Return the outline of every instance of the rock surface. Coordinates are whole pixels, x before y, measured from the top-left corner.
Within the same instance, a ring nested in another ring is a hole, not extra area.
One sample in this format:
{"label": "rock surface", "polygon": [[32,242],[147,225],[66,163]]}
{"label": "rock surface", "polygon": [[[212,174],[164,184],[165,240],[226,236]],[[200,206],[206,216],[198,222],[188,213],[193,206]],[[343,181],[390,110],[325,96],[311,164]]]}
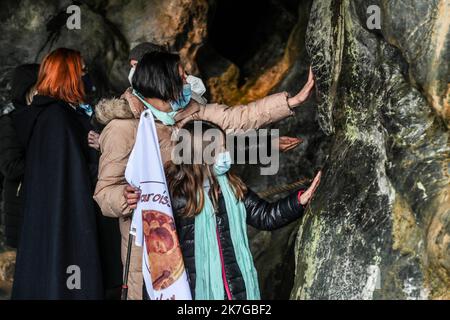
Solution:
{"label": "rock surface", "polygon": [[[84,55],[98,89],[98,97],[118,95],[128,86],[128,51],[141,41],[154,41],[179,52],[189,72],[202,76],[208,86],[208,100],[232,105],[253,100],[283,89],[295,94],[306,80],[309,64],[313,67],[317,83],[317,95],[296,111],[296,116],[277,125],[281,135],[299,136],[305,140],[299,148],[281,156],[279,174],[274,177],[260,176],[257,167],[247,167],[240,172],[247,183],[257,191],[292,182],[303,177],[312,177],[318,168],[324,168],[322,183],[301,225],[294,224],[273,233],[250,231],[263,297],[270,299],[351,299],[449,298],[450,278],[449,145],[448,141],[449,111],[449,1],[443,0],[259,0],[256,6],[254,2],[234,0],[92,0],[81,3],[81,30],[68,30],[66,9],[73,1],[4,0],[0,4],[0,60],[0,104],[7,103],[11,71],[18,64],[39,61],[48,51],[61,46],[76,48]],[[370,4],[380,7],[381,30],[369,30],[366,24]]]}
{"label": "rock surface", "polygon": [[[318,83],[320,102],[318,107],[323,131],[333,134],[329,156],[326,162],[322,182],[299,231],[296,246],[296,274],[291,299],[405,299],[450,298],[450,211],[448,163],[449,157],[448,132],[441,112],[435,113],[436,106],[429,102],[416,84],[430,87],[427,77],[431,73],[436,80],[436,91],[445,86],[447,79],[432,71],[437,63],[443,65],[450,60],[448,48],[435,48],[434,44],[424,45],[424,40],[432,27],[441,23],[440,11],[443,1],[409,1],[417,11],[403,10],[406,1],[391,2],[383,1],[384,15],[391,17],[382,21],[382,33],[369,31],[366,26],[367,15],[362,11],[374,1],[339,1],[315,0],[312,7],[306,42]],[[409,33],[393,24],[398,18],[418,27]],[[447,29],[438,27],[435,37],[448,42],[449,34]],[[420,57],[411,66],[407,61],[412,56]],[[414,37],[415,41],[405,41],[405,37]],[[400,44],[397,48],[389,43]]]}

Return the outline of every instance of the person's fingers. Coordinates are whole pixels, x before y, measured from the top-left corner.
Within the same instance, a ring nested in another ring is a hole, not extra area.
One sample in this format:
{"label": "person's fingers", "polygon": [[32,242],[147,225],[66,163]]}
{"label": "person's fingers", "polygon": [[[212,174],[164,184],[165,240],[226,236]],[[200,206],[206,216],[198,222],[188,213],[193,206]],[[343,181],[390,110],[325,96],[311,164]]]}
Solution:
{"label": "person's fingers", "polygon": [[88,137],[91,138],[95,139],[96,138],[100,135],[99,134],[93,131],[91,131],[88,133]]}
{"label": "person's fingers", "polygon": [[315,83],[313,79],[312,79],[308,81],[306,85],[307,92],[308,91],[309,91],[313,88],[314,84]]}
{"label": "person's fingers", "polygon": [[293,143],[295,144],[291,144],[284,148],[283,151],[284,152],[286,152],[296,148],[299,144],[300,143]]}
{"label": "person's fingers", "polygon": [[307,82],[308,86],[310,86],[314,85],[315,81],[314,76],[312,72],[312,71],[311,67],[309,73],[308,77],[308,81]]}
{"label": "person's fingers", "polygon": [[286,152],[294,149],[298,147],[303,141],[303,139],[300,139],[296,140],[292,143],[284,147],[283,152]]}
{"label": "person's fingers", "polygon": [[127,195],[127,199],[131,200],[135,199],[139,199],[140,198],[140,194],[136,193],[128,193]]}
{"label": "person's fingers", "polygon": [[132,186],[129,185],[125,187],[123,193],[125,197],[126,198],[135,197],[139,198],[141,193],[140,189],[136,188]]}
{"label": "person's fingers", "polygon": [[309,189],[307,190],[311,192],[311,195],[313,195],[317,189],[320,183],[321,173],[322,172],[319,172],[314,179]]}
{"label": "person's fingers", "polygon": [[315,177],[312,182],[308,189],[305,192],[309,197],[313,195],[318,186],[320,179],[321,173],[319,172]]}
{"label": "person's fingers", "polygon": [[295,143],[293,144],[281,145],[279,146],[279,150],[284,153],[285,152],[287,152],[293,149],[294,149],[299,146],[299,143]]}
{"label": "person's fingers", "polygon": [[302,141],[302,139],[301,138],[285,136],[281,136],[280,138],[279,136],[279,141],[283,143],[288,144],[296,143],[300,141]]}
{"label": "person's fingers", "polygon": [[294,142],[290,141],[280,141],[279,144],[280,147],[287,147],[291,146]]}
{"label": "person's fingers", "polygon": [[314,75],[312,69],[312,68],[311,66],[309,70],[309,74],[308,78],[310,81],[314,81]]}
{"label": "person's fingers", "polygon": [[316,186],[320,180],[321,176],[321,171],[319,171],[315,177],[312,183],[312,186]]}
{"label": "person's fingers", "polygon": [[137,204],[138,200],[137,202],[137,199],[127,199],[127,204],[129,205],[133,205]]}
{"label": "person's fingers", "polygon": [[299,143],[296,141],[289,143],[285,146],[289,148],[297,146]]}
{"label": "person's fingers", "polygon": [[278,138],[279,149],[283,149],[291,147],[293,145],[297,144],[299,139],[298,138],[283,136]]}
{"label": "person's fingers", "polygon": [[137,204],[132,204],[130,205],[129,203],[128,207],[133,210],[137,208]]}
{"label": "person's fingers", "polygon": [[125,188],[126,190],[130,192],[134,192],[134,191],[138,190],[138,189],[130,185],[127,185]]}

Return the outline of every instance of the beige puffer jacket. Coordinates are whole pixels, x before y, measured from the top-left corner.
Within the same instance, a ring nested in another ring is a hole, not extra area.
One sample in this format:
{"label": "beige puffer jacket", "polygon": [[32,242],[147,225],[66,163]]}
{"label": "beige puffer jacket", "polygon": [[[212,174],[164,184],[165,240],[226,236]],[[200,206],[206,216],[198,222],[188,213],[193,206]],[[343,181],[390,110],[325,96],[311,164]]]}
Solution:
{"label": "beige puffer jacket", "polygon": [[[98,121],[106,126],[101,134],[100,139],[101,156],[99,166],[99,174],[94,197],[105,216],[119,218],[122,238],[122,259],[125,264],[130,222],[130,210],[127,206],[123,191],[127,183],[124,176],[126,165],[134,144],[138,126],[140,113],[144,110],[143,104],[127,90],[120,99],[102,100],[96,107],[95,115]],[[169,162],[173,146],[171,136],[174,129],[179,128],[189,120],[204,120],[209,121],[219,126],[224,130],[239,129],[255,129],[263,127],[283,119],[294,114],[287,102],[288,94],[284,92],[272,95],[248,104],[231,107],[218,104],[210,104],[202,105],[193,99],[187,108],[179,112],[175,118],[176,124],[172,127],[166,126],[159,122],[156,123],[163,162]],[[141,248],[133,246],[131,256],[128,299],[133,300],[142,300],[142,289],[143,283],[141,271],[142,255]]]}

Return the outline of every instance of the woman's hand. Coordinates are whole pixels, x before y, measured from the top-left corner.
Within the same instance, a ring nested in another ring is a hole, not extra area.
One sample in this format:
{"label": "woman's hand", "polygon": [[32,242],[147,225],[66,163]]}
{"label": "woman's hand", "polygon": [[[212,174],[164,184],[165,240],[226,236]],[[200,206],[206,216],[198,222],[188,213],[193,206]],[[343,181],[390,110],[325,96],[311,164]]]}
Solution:
{"label": "woman's hand", "polygon": [[130,185],[127,185],[124,189],[123,194],[126,200],[128,207],[133,210],[136,209],[138,201],[139,201],[141,194],[141,190]]}
{"label": "woman's hand", "polygon": [[319,185],[322,173],[323,172],[319,171],[309,188],[300,196],[300,203],[303,205],[305,205],[310,201],[316,190]]}
{"label": "woman's hand", "polygon": [[291,108],[294,108],[299,106],[305,102],[306,101],[307,101],[311,94],[312,94],[315,82],[313,73],[311,68],[310,66],[308,80],[307,82],[299,93],[295,96],[288,99],[288,103]]}
{"label": "woman's hand", "polygon": [[279,151],[283,153],[291,150],[294,149],[300,145],[303,141],[303,139],[299,138],[283,136],[282,136],[280,137],[279,138]]}
{"label": "woman's hand", "polygon": [[90,147],[98,151],[100,151],[99,137],[100,135],[94,131],[90,130],[88,134],[88,143],[89,147]]}

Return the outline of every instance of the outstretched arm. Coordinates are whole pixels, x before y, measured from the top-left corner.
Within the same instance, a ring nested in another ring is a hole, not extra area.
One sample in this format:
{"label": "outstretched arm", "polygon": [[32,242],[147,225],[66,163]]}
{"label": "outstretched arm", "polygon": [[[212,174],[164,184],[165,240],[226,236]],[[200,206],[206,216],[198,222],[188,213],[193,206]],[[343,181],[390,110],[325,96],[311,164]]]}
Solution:
{"label": "outstretched arm", "polygon": [[308,99],[312,92],[314,85],[314,79],[311,69],[310,71],[308,81],[297,95],[290,97],[287,92],[278,93],[250,103],[246,105],[239,105],[231,107],[219,104],[209,104],[201,109],[199,115],[200,119],[212,122],[219,126],[225,130],[235,131],[240,129],[245,131],[251,129],[258,129],[279,121],[284,119],[294,114],[293,109],[303,104]]}
{"label": "outstretched arm", "polygon": [[272,231],[285,226],[303,216],[305,207],[312,197],[320,182],[321,172],[319,172],[308,189],[296,192],[283,199],[270,203],[258,197],[256,194],[249,190],[244,202],[247,213],[247,224],[261,230]]}

